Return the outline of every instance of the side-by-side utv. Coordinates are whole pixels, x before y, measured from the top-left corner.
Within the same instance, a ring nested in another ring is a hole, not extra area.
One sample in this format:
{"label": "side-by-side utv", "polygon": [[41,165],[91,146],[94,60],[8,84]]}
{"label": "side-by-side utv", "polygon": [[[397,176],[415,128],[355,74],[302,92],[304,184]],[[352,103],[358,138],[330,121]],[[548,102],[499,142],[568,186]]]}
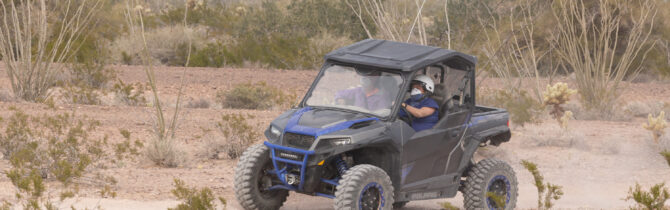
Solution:
{"label": "side-by-side utv", "polygon": [[[488,145],[497,146],[511,138],[507,110],[475,105],[475,57],[447,49],[381,40],[368,39],[336,50],[326,55],[324,64],[307,93],[298,106],[281,114],[267,128],[264,143],[249,147],[240,158],[235,173],[235,193],[240,204],[246,209],[279,209],[291,191],[334,199],[334,209],[384,209],[401,208],[410,201],[454,197],[458,191],[463,192],[465,209],[514,209],[517,197],[517,180],[511,167],[503,161],[490,158],[474,163],[473,154],[480,147]],[[406,108],[400,105],[410,96],[408,91],[412,80],[419,75],[427,75],[435,82],[434,90],[429,96],[439,105],[437,122],[432,128],[416,132],[412,126],[417,119],[411,115],[400,117],[399,111]],[[374,84],[374,89],[358,96],[346,98],[341,96],[361,88],[361,83]]]}

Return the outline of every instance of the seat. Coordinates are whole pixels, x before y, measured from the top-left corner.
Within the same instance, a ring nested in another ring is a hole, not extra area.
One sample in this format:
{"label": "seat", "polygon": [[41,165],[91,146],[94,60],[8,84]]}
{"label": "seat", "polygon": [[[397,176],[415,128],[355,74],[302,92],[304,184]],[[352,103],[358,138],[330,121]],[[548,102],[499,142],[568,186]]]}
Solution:
{"label": "seat", "polygon": [[445,115],[447,110],[448,110],[451,97],[451,96],[448,92],[448,90],[444,84],[436,84],[435,86],[435,90],[431,97],[431,98],[437,102],[439,107],[438,112],[438,118],[441,119]]}

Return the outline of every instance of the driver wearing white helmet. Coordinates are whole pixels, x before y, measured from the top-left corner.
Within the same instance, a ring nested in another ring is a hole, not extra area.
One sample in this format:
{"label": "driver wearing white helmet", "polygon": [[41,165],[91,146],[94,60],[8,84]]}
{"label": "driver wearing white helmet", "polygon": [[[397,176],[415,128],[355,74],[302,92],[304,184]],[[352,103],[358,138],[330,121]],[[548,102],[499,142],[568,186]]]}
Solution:
{"label": "driver wearing white helmet", "polygon": [[407,111],[411,116],[411,125],[416,132],[432,128],[438,122],[438,111],[439,107],[436,101],[429,97],[428,96],[434,92],[434,83],[430,77],[425,75],[418,75],[411,83],[411,97],[401,104],[404,109],[400,109],[399,116],[402,117],[407,117]]}

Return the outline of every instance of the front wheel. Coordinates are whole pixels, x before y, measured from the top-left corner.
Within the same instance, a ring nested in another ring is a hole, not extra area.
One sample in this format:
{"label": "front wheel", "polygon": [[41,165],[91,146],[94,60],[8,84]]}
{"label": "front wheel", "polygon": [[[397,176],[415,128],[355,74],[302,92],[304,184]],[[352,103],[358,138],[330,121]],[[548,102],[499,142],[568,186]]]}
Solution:
{"label": "front wheel", "polygon": [[503,209],[508,210],[515,208],[518,192],[518,183],[513,169],[504,161],[492,159],[486,159],[479,162],[473,167],[469,173],[465,183],[464,196],[465,209],[482,209],[499,210]]}
{"label": "front wheel", "polygon": [[385,171],[378,167],[366,164],[362,164],[353,167],[345,172],[336,189],[334,209],[346,209],[351,210],[355,209],[364,210],[392,210],[394,201],[394,192],[391,180]]}
{"label": "front wheel", "polygon": [[260,144],[249,147],[243,154],[238,162],[235,173],[235,194],[237,199],[244,209],[252,210],[279,209],[287,199],[288,191],[284,190],[267,190],[272,184],[273,177],[268,173],[272,168],[272,163],[269,154],[269,149],[264,145]]}

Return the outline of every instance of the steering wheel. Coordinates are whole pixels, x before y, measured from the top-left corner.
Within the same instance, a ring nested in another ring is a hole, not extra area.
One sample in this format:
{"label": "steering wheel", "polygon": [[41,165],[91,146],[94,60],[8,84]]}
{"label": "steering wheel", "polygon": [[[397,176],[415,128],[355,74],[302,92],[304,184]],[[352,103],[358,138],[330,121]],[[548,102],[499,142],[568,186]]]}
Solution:
{"label": "steering wheel", "polygon": [[400,117],[400,119],[404,121],[409,123],[410,126],[412,126],[413,122],[413,118],[411,113],[405,108],[407,107],[401,106],[399,107],[408,115],[405,117]]}

